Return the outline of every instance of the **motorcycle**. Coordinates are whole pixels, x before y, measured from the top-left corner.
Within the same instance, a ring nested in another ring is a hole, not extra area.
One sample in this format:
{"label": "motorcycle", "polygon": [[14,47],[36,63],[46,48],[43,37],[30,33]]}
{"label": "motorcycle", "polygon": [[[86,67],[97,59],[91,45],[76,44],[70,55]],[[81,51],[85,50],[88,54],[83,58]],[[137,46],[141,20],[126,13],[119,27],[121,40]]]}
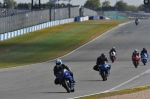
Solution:
{"label": "motorcycle", "polygon": [[138,61],[140,60],[139,56],[135,55],[137,56],[132,57],[133,63],[135,67],[136,68],[137,68],[139,64]]}
{"label": "motorcycle", "polygon": [[106,81],[108,76],[110,72],[110,71],[109,67],[110,68],[109,64],[105,62],[105,64],[100,64],[99,67],[99,73],[101,76],[104,82],[105,81]]}
{"label": "motorcycle", "polygon": [[140,23],[137,21],[135,21],[135,24],[138,25]]}
{"label": "motorcycle", "polygon": [[142,61],[145,66],[148,60],[148,56],[147,53],[143,53],[145,54],[141,55],[141,61]]}
{"label": "motorcycle", "polygon": [[116,59],[116,53],[113,51],[112,53],[111,51],[110,58],[113,64]]}
{"label": "motorcycle", "polygon": [[68,93],[73,92],[75,91],[74,87],[74,83],[72,82],[73,80],[72,76],[71,76],[69,71],[66,69],[64,69],[58,73],[57,77],[59,80],[61,85],[65,88]]}

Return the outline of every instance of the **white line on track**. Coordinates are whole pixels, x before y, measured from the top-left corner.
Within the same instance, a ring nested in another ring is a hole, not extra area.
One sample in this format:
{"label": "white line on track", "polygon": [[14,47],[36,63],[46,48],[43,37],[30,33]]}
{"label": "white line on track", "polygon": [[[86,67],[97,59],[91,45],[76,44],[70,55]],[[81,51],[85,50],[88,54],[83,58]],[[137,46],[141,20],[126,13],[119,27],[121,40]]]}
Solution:
{"label": "white line on track", "polygon": [[[120,24],[117,26],[111,29],[104,33],[92,40],[81,46],[67,54],[63,56],[59,57],[60,58],[64,57],[74,52],[82,47],[86,45],[99,38],[113,30],[119,27],[120,26],[122,26],[132,22],[132,21],[128,22],[127,22]],[[53,60],[55,60],[54,58]],[[52,61],[52,60],[51,59],[51,61]]]}
{"label": "white line on track", "polygon": [[[109,92],[114,91],[118,88],[130,82],[144,74],[148,72],[149,70],[150,72],[150,69],[142,73],[141,74],[136,76],[125,82],[117,86],[105,91],[97,93],[95,93],[87,95],[80,96],[71,98],[67,98],[69,99],[72,99],[84,97],[98,94],[105,93]],[[119,91],[119,90],[118,89],[118,91]]]}
{"label": "white line on track", "polygon": [[[120,26],[122,26],[132,22],[132,21],[128,22],[127,22],[120,24],[114,28],[111,29],[104,33],[92,40],[81,46],[67,54],[63,56],[57,58],[61,58],[66,56],[74,52],[84,46],[97,39],[101,37],[111,31],[119,27]],[[17,67],[6,68],[0,69],[0,71],[8,70],[13,69],[20,68],[24,66],[17,66]],[[36,63],[37,64],[41,64],[47,62],[57,60],[55,59],[51,59],[53,60],[44,61],[46,62]],[[25,66],[29,66],[34,65],[36,64],[32,64],[28,65],[25,65]]]}

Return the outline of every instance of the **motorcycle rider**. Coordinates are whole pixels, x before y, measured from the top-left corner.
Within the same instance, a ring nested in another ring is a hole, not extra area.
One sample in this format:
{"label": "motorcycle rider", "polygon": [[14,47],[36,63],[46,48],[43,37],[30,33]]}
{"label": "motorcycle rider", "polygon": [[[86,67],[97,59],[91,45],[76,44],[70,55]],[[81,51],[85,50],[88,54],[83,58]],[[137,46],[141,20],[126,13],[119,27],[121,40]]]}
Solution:
{"label": "motorcycle rider", "polygon": [[148,57],[148,50],[147,52],[146,48],[142,48],[144,49],[142,50],[140,55],[142,56],[145,52],[146,53]]}
{"label": "motorcycle rider", "polygon": [[138,18],[135,19],[135,24],[139,23],[138,22]]}
{"label": "motorcycle rider", "polygon": [[75,83],[74,79],[73,74],[70,69],[71,68],[67,67],[67,65],[61,63],[63,62],[59,59],[56,59],[56,63],[55,61],[56,65],[55,65],[53,70],[54,72],[54,76],[55,74],[56,78],[54,82],[56,85],[59,84],[60,84],[59,79],[57,77],[58,72],[62,70],[63,69],[67,69],[70,73],[73,79],[73,83]]}
{"label": "motorcycle rider", "polygon": [[[132,54],[132,61],[134,61],[133,58],[134,57],[138,56],[139,57],[140,57],[139,54],[138,50],[136,48]],[[140,58],[139,58],[138,62],[139,65]]]}
{"label": "motorcycle rider", "polygon": [[[92,68],[96,71],[99,71],[99,67],[97,67],[101,64],[105,64],[106,61],[108,64],[108,59],[106,57],[104,53],[102,53],[101,56],[98,57],[96,63],[96,65]],[[110,64],[108,69],[109,69],[110,72],[111,66]]]}
{"label": "motorcycle rider", "polygon": [[116,53],[115,47],[112,47],[112,48],[109,53],[110,57],[111,57],[111,53],[114,52]]}

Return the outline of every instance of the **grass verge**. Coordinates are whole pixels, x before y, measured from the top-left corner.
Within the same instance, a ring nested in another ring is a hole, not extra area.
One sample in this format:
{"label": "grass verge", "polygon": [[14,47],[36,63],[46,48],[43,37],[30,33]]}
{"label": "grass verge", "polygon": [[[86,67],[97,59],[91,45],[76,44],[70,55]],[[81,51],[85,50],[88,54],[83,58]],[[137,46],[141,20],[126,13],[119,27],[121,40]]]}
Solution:
{"label": "grass verge", "polygon": [[77,22],[56,26],[44,29],[34,32],[26,34],[0,42],[0,68],[6,68],[10,67],[26,65],[36,63],[43,62],[49,60],[54,59],[61,56],[66,54],[77,48],[95,38],[105,32],[115,27],[119,24],[124,22],[126,21],[108,20],[110,21],[102,20],[92,20],[94,21]]}
{"label": "grass verge", "polygon": [[122,90],[120,91],[116,91],[105,93],[97,94],[89,96],[78,98],[74,98],[77,99],[99,99],[113,96],[120,95],[129,94],[141,91],[145,90],[150,89],[150,86],[142,86],[138,87],[129,89]]}

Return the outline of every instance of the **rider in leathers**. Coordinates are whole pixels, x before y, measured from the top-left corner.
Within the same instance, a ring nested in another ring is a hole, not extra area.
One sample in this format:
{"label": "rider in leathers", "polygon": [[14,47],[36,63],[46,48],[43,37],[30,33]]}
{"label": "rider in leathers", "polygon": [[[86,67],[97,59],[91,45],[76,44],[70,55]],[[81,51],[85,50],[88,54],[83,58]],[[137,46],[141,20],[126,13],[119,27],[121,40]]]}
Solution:
{"label": "rider in leathers", "polygon": [[[132,54],[132,57],[136,57],[136,56],[140,57],[139,54],[138,50],[136,48]],[[140,59],[139,57],[138,64],[139,64]],[[133,62],[133,59],[132,60]]]}
{"label": "rider in leathers", "polygon": [[138,22],[138,18],[135,19],[135,24],[139,23]]}
{"label": "rider in leathers", "polygon": [[61,63],[63,62],[59,59],[56,60],[56,65],[55,65],[53,70],[54,72],[54,76],[55,74],[56,78],[54,82],[56,85],[59,84],[60,84],[59,79],[57,77],[58,72],[62,70],[63,69],[67,69],[70,73],[73,79],[73,83],[75,83],[74,79],[73,74],[70,69],[71,68],[69,68],[64,64]]}
{"label": "rider in leathers", "polygon": [[110,50],[109,54],[111,58],[111,52],[115,52],[116,53],[115,47],[114,47]]}
{"label": "rider in leathers", "polygon": [[146,49],[147,48],[143,48],[143,50],[142,50],[140,55],[142,56],[145,52],[148,56],[148,53]]}
{"label": "rider in leathers", "polygon": [[[102,53],[101,56],[98,57],[96,63],[96,65],[92,68],[96,71],[99,71],[99,67],[97,67],[101,64],[105,64],[106,61],[108,64],[108,59],[106,57],[104,53]],[[111,69],[111,65],[108,66],[110,66],[109,69],[110,70]]]}

